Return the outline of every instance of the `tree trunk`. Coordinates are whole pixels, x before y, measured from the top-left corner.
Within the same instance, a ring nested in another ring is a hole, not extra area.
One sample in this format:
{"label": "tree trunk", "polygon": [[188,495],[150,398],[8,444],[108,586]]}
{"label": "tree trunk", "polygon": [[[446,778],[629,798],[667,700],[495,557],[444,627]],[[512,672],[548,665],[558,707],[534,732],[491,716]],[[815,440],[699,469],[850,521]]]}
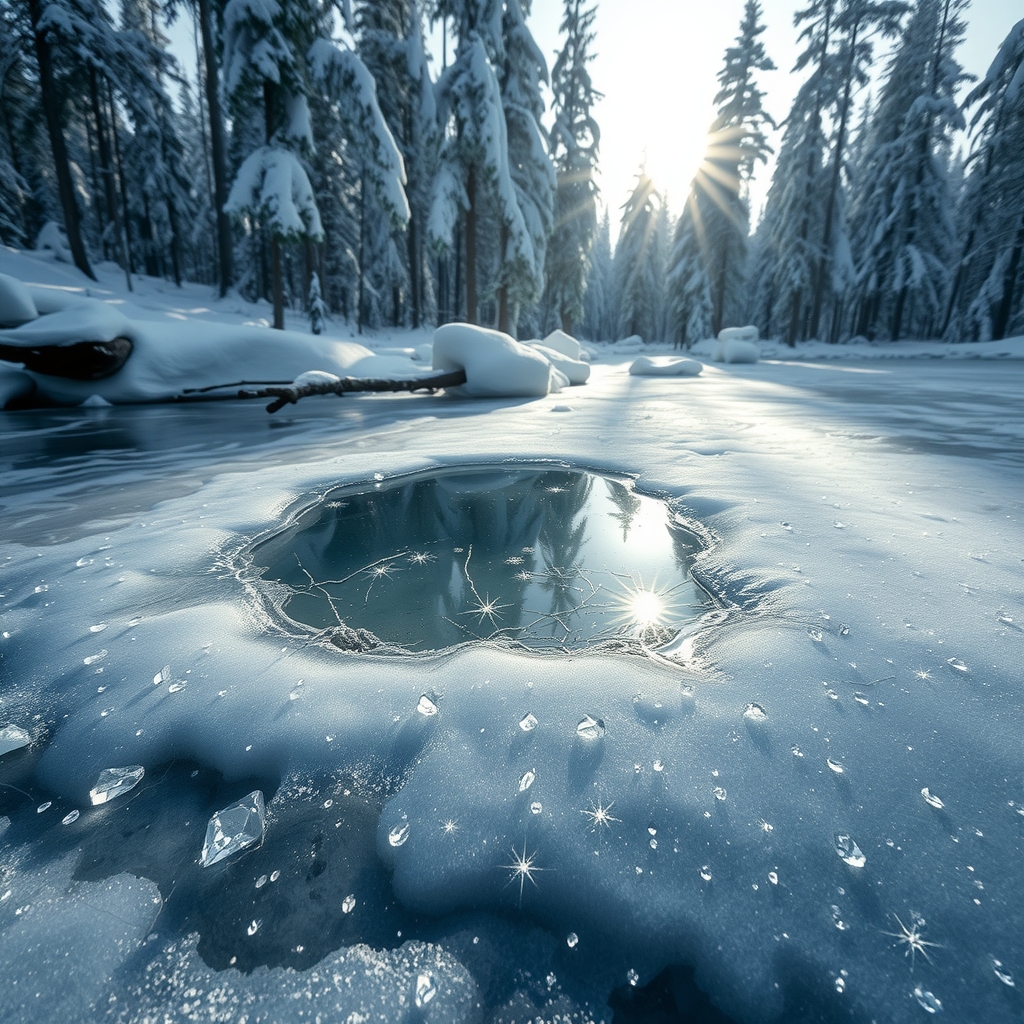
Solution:
{"label": "tree trunk", "polygon": [[476,264],[477,235],[476,182],[475,169],[470,166],[466,187],[468,206],[465,217],[466,279],[466,321],[471,324],[478,324],[478,304]]}
{"label": "tree trunk", "polygon": [[809,326],[809,336],[817,337],[824,300],[826,268],[829,261],[836,201],[840,190],[843,155],[848,120],[851,104],[859,26],[859,19],[850,29],[851,36],[849,42],[850,59],[847,66],[843,100],[833,156],[833,171],[826,207],[822,247],[814,277],[814,291]]}
{"label": "tree trunk", "polygon": [[410,278],[411,318],[411,326],[415,329],[419,328],[421,321],[421,274],[418,223],[414,212],[409,221],[407,236],[407,249]]}
{"label": "tree trunk", "polygon": [[102,113],[98,83],[95,69],[91,66],[89,71],[90,87],[90,96],[96,128],[102,182],[107,216],[113,224],[116,237],[115,257],[124,269],[128,290],[133,290],[129,269],[120,210],[118,205],[115,179],[110,150],[110,146]]}
{"label": "tree trunk", "polygon": [[284,294],[282,268],[281,247],[279,237],[271,231],[271,265],[273,304],[273,328],[284,330]]}
{"label": "tree trunk", "polygon": [[117,130],[116,115],[113,100],[112,88],[108,79],[107,84],[107,97],[109,106],[111,130],[113,137],[116,166],[120,189],[120,195],[124,227],[124,239],[127,261],[127,272],[131,273],[135,272],[132,244],[131,226],[119,138]]}
{"label": "tree trunk", "polygon": [[[510,323],[509,292],[507,283],[502,283],[498,292],[498,305],[497,330],[510,335]],[[499,249],[503,261],[508,240],[508,228],[503,222],[500,230]]]}
{"label": "tree trunk", "polygon": [[68,240],[74,262],[77,268],[90,278],[96,280],[88,259],[81,233],[80,216],[76,201],[68,154],[63,132],[60,100],[57,95],[52,63],[50,44],[45,31],[39,31],[38,24],[43,12],[41,0],[29,0],[29,10],[40,77],[41,98],[53,155],[59,195]]}
{"label": "tree trunk", "polygon": [[1013,307],[1017,281],[1024,249],[1024,215],[1023,215],[1017,232],[1013,251],[1004,276],[1003,292],[993,325],[993,340],[1002,340],[1006,335],[1009,325]]}
{"label": "tree trunk", "polygon": [[218,246],[219,295],[224,296],[232,284],[234,276],[233,261],[233,244],[230,220],[224,209],[228,195],[227,170],[224,123],[218,91],[218,72],[209,0],[197,0],[197,16],[199,20],[205,66],[205,88],[210,128],[210,139],[213,168],[215,209]]}

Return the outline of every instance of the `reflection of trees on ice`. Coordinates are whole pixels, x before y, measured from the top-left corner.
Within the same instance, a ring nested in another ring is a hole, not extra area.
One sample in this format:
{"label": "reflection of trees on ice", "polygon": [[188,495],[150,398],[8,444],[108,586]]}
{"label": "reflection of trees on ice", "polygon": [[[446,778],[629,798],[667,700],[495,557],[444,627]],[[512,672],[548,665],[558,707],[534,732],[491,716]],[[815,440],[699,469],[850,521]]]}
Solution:
{"label": "reflection of trees on ice", "polygon": [[[265,577],[282,583],[287,595],[279,606],[291,619],[323,630],[368,630],[378,642],[419,650],[439,649],[474,639],[502,640],[538,647],[577,647],[594,639],[627,636],[661,641],[664,637],[637,629],[629,614],[637,609],[622,599],[623,580],[637,574],[624,541],[644,502],[621,483],[606,481],[608,493],[594,491],[594,476],[564,469],[485,470],[414,479],[394,486],[331,497],[299,516],[293,526],[258,547],[257,560],[268,568]],[[680,548],[670,526],[671,547],[662,536],[655,554],[671,575],[685,583],[686,564],[679,564]],[[621,542],[608,517],[623,527]],[[605,512],[609,499],[620,511]]]}

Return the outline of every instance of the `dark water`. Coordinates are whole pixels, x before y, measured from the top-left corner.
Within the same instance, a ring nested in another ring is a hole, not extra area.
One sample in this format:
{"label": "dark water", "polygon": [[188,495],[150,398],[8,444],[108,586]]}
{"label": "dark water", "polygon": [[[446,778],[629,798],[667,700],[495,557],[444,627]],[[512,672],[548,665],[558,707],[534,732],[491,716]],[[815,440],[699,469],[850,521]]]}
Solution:
{"label": "dark water", "polygon": [[381,642],[414,651],[435,650],[478,639],[504,639],[532,649],[576,649],[619,637],[632,637],[654,646],[667,642],[705,607],[704,596],[689,578],[688,566],[699,549],[697,539],[681,527],[666,503],[637,494],[621,481],[567,469],[502,470],[458,470],[411,478],[365,490],[339,489],[302,515],[294,525],[258,546],[253,556],[265,580],[284,583],[289,590],[278,606],[289,619],[321,631],[343,626],[368,631]]}

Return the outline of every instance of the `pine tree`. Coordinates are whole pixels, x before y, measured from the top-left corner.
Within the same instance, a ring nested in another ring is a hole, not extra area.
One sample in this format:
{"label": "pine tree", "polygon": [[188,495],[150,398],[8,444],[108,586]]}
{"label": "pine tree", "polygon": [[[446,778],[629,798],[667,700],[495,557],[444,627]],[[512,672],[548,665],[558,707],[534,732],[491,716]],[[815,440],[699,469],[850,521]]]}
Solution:
{"label": "pine tree", "polygon": [[928,335],[940,328],[949,288],[949,267],[954,255],[956,232],[945,164],[951,133],[964,123],[953,96],[964,75],[952,54],[964,35],[964,24],[960,16],[969,0],[918,0],[900,43],[891,60],[875,115],[865,164],[859,173],[861,187],[853,217],[859,222],[858,269],[862,293],[858,332],[873,335],[879,332],[898,341],[908,326],[912,332]]}
{"label": "pine tree", "polygon": [[621,337],[639,335],[646,341],[660,340],[660,304],[663,291],[663,279],[658,241],[658,220],[662,199],[643,167],[639,172],[634,190],[624,206],[619,239],[614,258],[618,315],[617,334]]}
{"label": "pine tree", "polygon": [[719,112],[711,127],[707,153],[696,180],[694,202],[699,205],[699,222],[704,233],[706,275],[712,299],[712,329],[715,333],[739,316],[745,279],[750,214],[747,194],[756,163],[764,163],[772,151],[765,134],[766,127],[775,127],[775,123],[763,108],[763,93],[756,84],[754,72],[774,70],[775,66],[768,57],[760,38],[764,31],[759,0],[747,0],[740,32],[735,45],[727,49],[724,66],[718,77],[720,89],[715,99]]}
{"label": "pine tree", "polygon": [[762,296],[771,295],[772,317],[789,320],[784,338],[791,345],[804,336],[808,294],[821,253],[819,240],[822,236],[826,201],[822,157],[827,145],[824,120],[828,111],[834,108],[838,86],[831,47],[840,0],[809,0],[808,5],[794,16],[795,25],[804,26],[799,38],[806,44],[795,65],[795,73],[811,67],[811,76],[800,86],[786,122],[759,242],[761,271],[771,278],[757,280],[756,289]]}
{"label": "pine tree", "polygon": [[675,346],[688,348],[713,332],[712,324],[714,308],[707,268],[708,241],[695,182],[677,223],[667,277],[668,297],[668,327]]}
{"label": "pine tree", "polygon": [[609,212],[605,208],[586,262],[585,286],[583,293],[583,333],[586,338],[597,341],[612,340],[617,320],[614,308],[614,284]]}
{"label": "pine tree", "polygon": [[541,122],[545,104],[540,92],[540,84],[549,82],[547,65],[526,24],[529,0],[506,0],[503,21],[504,58],[501,69],[501,92],[508,144],[509,169],[528,239],[529,246],[510,236],[510,226],[502,222],[500,265],[498,277],[498,329],[515,335],[519,309],[537,301],[543,288],[546,251],[553,224],[556,178],[548,147],[547,136]]}
{"label": "pine tree", "polygon": [[263,114],[263,144],[247,155],[237,173],[226,207],[232,214],[256,216],[270,236],[274,328],[284,328],[284,285],[281,247],[283,241],[320,238],[322,231],[318,208],[301,157],[313,149],[307,97],[308,83],[304,58],[318,32],[314,14],[306,2],[261,4],[243,0],[229,0],[223,15],[223,87],[235,110],[261,103]]}
{"label": "pine tree", "polygon": [[28,7],[43,108],[50,139],[64,226],[75,265],[90,278],[95,279],[82,236],[82,216],[77,204],[64,123],[64,103],[66,96],[58,81],[55,60],[78,59],[102,68],[114,63],[116,52],[112,22],[105,6],[97,0],[29,0]]}
{"label": "pine tree", "polygon": [[535,268],[535,256],[510,173],[506,127],[502,111],[501,91],[494,67],[503,59],[502,4],[496,0],[445,0],[438,4],[438,15],[453,20],[458,41],[454,62],[445,69],[438,82],[440,123],[447,128],[436,179],[428,233],[436,245],[443,247],[450,245],[459,221],[459,212],[464,210],[466,318],[476,324],[479,316],[479,295],[477,274],[478,222],[485,195],[493,203],[498,221],[506,233],[503,260],[509,262],[521,261],[525,267]]}
{"label": "pine tree", "polygon": [[964,238],[948,304],[944,334],[958,341],[965,335],[983,339],[1000,339],[1017,330],[1024,330],[1021,273],[1024,233],[1024,107],[1024,19],[1013,26],[980,84],[966,97],[965,108],[976,108],[971,125],[976,131],[962,207]]}
{"label": "pine tree", "polygon": [[835,302],[853,283],[854,271],[846,221],[845,183],[849,173],[847,164],[854,93],[867,85],[874,57],[874,36],[889,38],[898,32],[901,18],[907,9],[907,4],[893,0],[844,0],[835,21],[836,51],[834,61],[835,73],[841,85],[836,100],[838,107],[833,113],[835,123],[830,143],[826,169],[827,180],[825,205],[823,213],[823,234],[813,279],[813,298],[807,332],[812,338],[818,335],[822,312],[829,301]]}
{"label": "pine tree", "polygon": [[[567,37],[552,72],[555,118],[552,130],[552,154],[557,170],[557,189],[555,201],[554,230],[548,253],[546,306],[554,311],[563,330],[571,335],[575,324],[584,316],[584,303],[589,279],[588,262],[597,230],[597,207],[598,189],[595,179],[601,133],[591,111],[602,95],[594,89],[588,68],[593,55],[595,7],[584,10],[584,0],[566,0],[560,30]],[[604,336],[603,313],[596,322],[589,315],[586,321],[592,337]],[[597,301],[599,307],[605,298],[603,294]]]}

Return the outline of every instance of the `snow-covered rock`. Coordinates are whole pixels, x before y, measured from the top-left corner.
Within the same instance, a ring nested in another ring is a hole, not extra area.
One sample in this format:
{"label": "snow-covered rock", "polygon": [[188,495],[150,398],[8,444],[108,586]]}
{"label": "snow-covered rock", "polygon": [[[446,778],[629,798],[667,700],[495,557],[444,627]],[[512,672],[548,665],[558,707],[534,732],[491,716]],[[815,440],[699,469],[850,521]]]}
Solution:
{"label": "snow-covered rock", "polygon": [[752,325],[739,328],[726,328],[719,332],[718,344],[713,354],[714,361],[729,363],[756,363],[760,357],[760,353],[757,343],[759,339],[759,333],[757,327]]}
{"label": "snow-covered rock", "polygon": [[28,288],[20,281],[6,274],[0,274],[0,327],[15,327],[37,318],[39,314]]}
{"label": "snow-covered rock", "polygon": [[527,344],[542,355],[557,369],[565,375],[570,385],[578,385],[586,383],[590,376],[591,369],[589,365],[581,360],[566,356],[563,351],[549,347],[546,343],[533,341]]}
{"label": "snow-covered rock", "polygon": [[697,376],[703,371],[703,364],[698,361],[686,358],[663,358],[659,359],[645,356],[640,356],[629,367],[630,376]]}
{"label": "snow-covered rock", "polygon": [[579,342],[573,337],[560,329],[556,329],[544,338],[542,343],[546,348],[554,350],[575,361],[580,361],[582,357],[582,348]]}
{"label": "snow-covered rock", "polygon": [[434,335],[432,363],[434,369],[444,371],[464,369],[468,382],[457,391],[473,397],[525,397],[542,396],[569,384],[568,378],[543,355],[530,346],[517,342],[508,335],[498,331],[466,324],[447,324],[437,329]]}

